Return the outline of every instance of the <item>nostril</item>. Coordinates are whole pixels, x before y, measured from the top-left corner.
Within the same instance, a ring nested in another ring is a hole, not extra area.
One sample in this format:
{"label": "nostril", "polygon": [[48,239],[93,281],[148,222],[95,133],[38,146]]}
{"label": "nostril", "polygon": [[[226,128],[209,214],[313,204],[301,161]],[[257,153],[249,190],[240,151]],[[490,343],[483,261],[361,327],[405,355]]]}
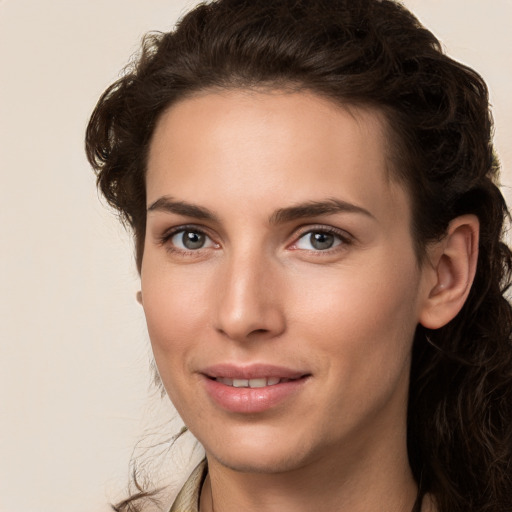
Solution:
{"label": "nostril", "polygon": [[255,339],[266,336],[271,332],[269,329],[259,328],[261,329],[254,329],[249,332],[245,337],[247,340],[250,339]]}
{"label": "nostril", "polygon": [[250,332],[252,333],[249,334],[263,334],[269,332],[267,329],[256,329]]}

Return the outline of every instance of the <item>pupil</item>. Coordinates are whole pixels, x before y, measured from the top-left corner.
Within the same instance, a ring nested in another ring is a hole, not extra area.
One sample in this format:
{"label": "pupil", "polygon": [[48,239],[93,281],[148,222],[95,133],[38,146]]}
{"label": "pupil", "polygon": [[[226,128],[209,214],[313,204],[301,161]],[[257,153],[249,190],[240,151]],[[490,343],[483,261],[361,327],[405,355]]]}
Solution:
{"label": "pupil", "polygon": [[201,248],[204,244],[205,240],[205,236],[203,234],[195,232],[186,231],[183,235],[183,245],[188,249],[196,249]]}
{"label": "pupil", "polygon": [[310,240],[311,244],[314,248],[319,250],[323,250],[331,248],[334,242],[334,236],[330,234],[326,233],[311,233]]}

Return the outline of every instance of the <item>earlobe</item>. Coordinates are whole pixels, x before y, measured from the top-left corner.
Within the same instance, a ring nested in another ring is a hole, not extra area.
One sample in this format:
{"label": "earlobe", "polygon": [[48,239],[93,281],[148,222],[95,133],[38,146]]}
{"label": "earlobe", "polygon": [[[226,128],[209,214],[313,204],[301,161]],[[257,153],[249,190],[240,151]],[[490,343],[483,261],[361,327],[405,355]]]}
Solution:
{"label": "earlobe", "polygon": [[142,295],[142,293],[139,289],[136,294],[136,298],[137,302],[141,305],[143,304]]}
{"label": "earlobe", "polygon": [[474,279],[478,256],[479,222],[475,215],[463,215],[452,220],[449,225],[446,236],[432,249],[431,262],[432,267],[428,269],[431,277],[420,314],[419,323],[428,329],[437,329],[445,325],[455,317],[462,308],[467,298]]}

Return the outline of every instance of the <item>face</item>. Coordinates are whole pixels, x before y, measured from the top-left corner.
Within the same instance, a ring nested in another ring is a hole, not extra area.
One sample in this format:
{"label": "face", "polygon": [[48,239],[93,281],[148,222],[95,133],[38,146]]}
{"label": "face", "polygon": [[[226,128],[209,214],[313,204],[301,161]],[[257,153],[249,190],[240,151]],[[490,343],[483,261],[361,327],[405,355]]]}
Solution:
{"label": "face", "polygon": [[150,148],[147,175],[147,230],[142,268],[142,299],[157,367],[168,394],[186,424],[204,446],[209,459],[230,468],[262,472],[286,472],[317,461],[358,459],[397,443],[405,446],[405,421],[411,346],[425,292],[424,271],[417,261],[410,230],[411,211],[406,190],[393,180],[386,153],[386,126],[378,112],[353,108],[346,109],[308,93],[211,92],[180,102],[168,110],[159,121]]}

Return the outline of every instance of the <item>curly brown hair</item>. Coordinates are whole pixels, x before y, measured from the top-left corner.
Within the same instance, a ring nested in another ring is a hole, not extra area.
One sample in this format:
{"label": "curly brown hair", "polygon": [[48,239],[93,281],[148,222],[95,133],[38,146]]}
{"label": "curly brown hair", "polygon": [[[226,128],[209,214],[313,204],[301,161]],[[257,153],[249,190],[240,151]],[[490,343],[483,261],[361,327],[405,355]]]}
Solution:
{"label": "curly brown hair", "polygon": [[[98,178],[98,185],[108,202],[120,212],[122,220],[134,230],[138,270],[143,258],[146,216],[145,171],[147,154],[156,122],[169,106],[194,93],[215,88],[279,88],[310,91],[338,103],[369,106],[383,111],[389,126],[389,150],[397,178],[407,186],[413,205],[413,233],[419,261],[424,256],[426,244],[443,237],[450,221],[461,214],[476,214],[480,223],[479,257],[475,281],[462,311],[449,324],[435,331],[418,327],[413,347],[408,414],[408,451],[411,468],[424,493],[431,493],[440,512],[503,512],[512,510],[512,379],[511,308],[504,295],[511,278],[511,252],[501,240],[508,211],[497,184],[499,166],[492,147],[492,125],[486,85],[476,72],[444,55],[439,41],[402,5],[392,0],[219,0],[198,6],[181,20],[173,32],[146,35],[141,52],[122,77],[105,91],[92,115],[86,134],[86,152]],[[119,511],[142,510],[137,503],[149,493],[142,490],[115,508]]]}

